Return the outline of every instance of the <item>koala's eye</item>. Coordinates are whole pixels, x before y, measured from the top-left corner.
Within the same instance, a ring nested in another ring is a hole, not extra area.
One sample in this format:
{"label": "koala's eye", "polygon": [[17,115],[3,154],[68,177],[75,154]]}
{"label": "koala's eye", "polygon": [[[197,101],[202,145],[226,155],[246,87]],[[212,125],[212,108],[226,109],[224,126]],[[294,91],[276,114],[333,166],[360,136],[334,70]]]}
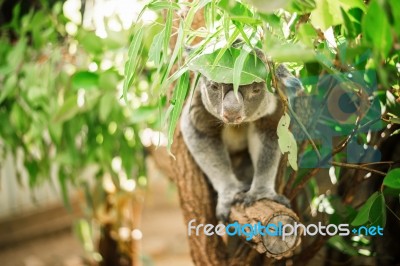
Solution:
{"label": "koala's eye", "polygon": [[214,83],[212,84],[210,84],[210,88],[214,91],[217,91],[219,89],[218,84]]}

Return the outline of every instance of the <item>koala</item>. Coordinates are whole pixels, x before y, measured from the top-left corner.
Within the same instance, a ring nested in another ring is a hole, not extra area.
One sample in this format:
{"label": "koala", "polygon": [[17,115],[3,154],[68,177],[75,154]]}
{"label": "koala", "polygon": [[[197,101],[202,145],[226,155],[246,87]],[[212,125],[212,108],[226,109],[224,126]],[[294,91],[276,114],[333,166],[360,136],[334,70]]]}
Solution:
{"label": "koala", "polygon": [[[221,84],[208,80],[205,76],[201,76],[191,101],[187,101],[181,117],[181,129],[184,141],[195,161],[208,178],[218,195],[216,211],[217,218],[222,221],[227,221],[232,203],[241,200],[244,204],[249,205],[258,200],[267,198],[290,207],[289,199],[276,193],[275,186],[275,181],[281,154],[278,144],[277,127],[279,121],[283,114],[283,105],[276,95],[268,91],[265,83],[256,83],[240,86],[236,96],[232,84]],[[279,86],[295,88],[301,87],[300,81],[291,74],[282,64],[275,68]],[[243,159],[237,164],[235,156],[247,153],[248,159]]]}

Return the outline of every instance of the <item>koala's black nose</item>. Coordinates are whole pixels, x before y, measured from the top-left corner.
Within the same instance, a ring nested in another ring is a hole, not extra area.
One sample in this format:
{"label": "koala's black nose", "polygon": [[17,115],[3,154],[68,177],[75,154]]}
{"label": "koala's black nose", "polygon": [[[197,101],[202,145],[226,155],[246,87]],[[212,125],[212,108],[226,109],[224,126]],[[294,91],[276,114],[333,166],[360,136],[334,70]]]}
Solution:
{"label": "koala's black nose", "polygon": [[223,106],[225,111],[229,113],[236,113],[240,111],[242,109],[243,105],[243,98],[241,93],[239,91],[236,96],[233,90],[231,90],[227,92],[223,100]]}
{"label": "koala's black nose", "polygon": [[243,107],[243,97],[242,95],[239,91],[236,96],[233,90],[229,90],[226,94],[223,100],[223,111],[222,115],[224,119],[227,122],[237,122],[241,120],[242,119]]}

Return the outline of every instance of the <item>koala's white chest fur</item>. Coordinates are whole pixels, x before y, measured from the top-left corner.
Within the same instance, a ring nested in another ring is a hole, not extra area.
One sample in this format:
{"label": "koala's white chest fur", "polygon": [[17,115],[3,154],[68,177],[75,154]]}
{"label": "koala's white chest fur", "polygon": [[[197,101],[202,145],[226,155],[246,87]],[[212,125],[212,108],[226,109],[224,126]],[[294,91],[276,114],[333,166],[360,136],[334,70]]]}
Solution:
{"label": "koala's white chest fur", "polygon": [[237,126],[233,126],[225,125],[223,130],[222,131],[222,140],[223,142],[226,146],[229,152],[234,152],[241,151],[247,148],[248,144],[247,137],[248,131],[248,127],[245,123],[244,125]]}

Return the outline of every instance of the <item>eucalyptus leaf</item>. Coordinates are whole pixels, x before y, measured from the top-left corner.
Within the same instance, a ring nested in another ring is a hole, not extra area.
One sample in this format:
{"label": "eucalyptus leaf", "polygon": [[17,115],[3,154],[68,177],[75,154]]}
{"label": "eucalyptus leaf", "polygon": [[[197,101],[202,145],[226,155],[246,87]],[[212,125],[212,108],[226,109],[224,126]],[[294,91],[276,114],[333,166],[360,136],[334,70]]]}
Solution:
{"label": "eucalyptus leaf", "polygon": [[370,222],[372,226],[378,226],[384,227],[386,223],[386,208],[384,196],[380,192],[373,202],[370,208],[369,213],[369,222]]}
{"label": "eucalyptus leaf", "polygon": [[396,189],[400,189],[400,168],[396,168],[396,169],[391,170],[386,176],[383,181],[383,184],[388,187]]}
{"label": "eucalyptus leaf", "polygon": [[154,62],[154,65],[159,66],[160,66],[161,61],[162,57],[162,46],[165,33],[165,30],[163,30],[153,37],[153,41],[150,47],[149,54],[148,52],[149,59],[148,57],[149,62]]}
{"label": "eucalyptus leaf", "polygon": [[379,192],[374,192],[376,193],[372,194],[360,209],[357,214],[357,215],[354,219],[351,224],[353,226],[358,226],[366,224],[369,220],[369,215],[370,209],[375,200],[379,195]]}
{"label": "eucalyptus leaf", "polygon": [[316,9],[312,11],[310,16],[310,20],[312,24],[315,28],[319,28],[324,31],[328,29],[328,28],[332,26],[337,25],[343,22],[343,19],[341,15],[340,6],[340,2],[336,1],[322,0],[316,0],[317,5]]}
{"label": "eucalyptus leaf", "polygon": [[253,13],[251,12],[249,8],[248,8],[243,4],[237,1],[225,0],[220,0],[217,5],[222,9],[226,11],[232,16],[236,16],[252,18],[254,17]]}
{"label": "eucalyptus leaf", "polygon": [[250,4],[262,12],[269,13],[271,13],[279,9],[284,8],[292,1],[290,0],[276,0],[272,1],[258,0],[247,0]]}
{"label": "eucalyptus leaf", "polygon": [[273,61],[282,62],[309,62],[316,61],[316,56],[314,50],[310,48],[305,47],[299,44],[293,44],[290,43],[282,45],[277,45],[273,46],[269,51],[268,49],[269,55],[275,60]]}
{"label": "eucalyptus leaf", "polygon": [[281,118],[278,124],[277,132],[278,138],[278,143],[282,154],[287,153],[288,153],[288,161],[291,167],[296,171],[298,170],[297,159],[297,144],[295,139],[292,133],[289,129],[290,123],[290,117],[289,115],[285,113]]}
{"label": "eucalyptus leaf", "polygon": [[53,122],[57,123],[66,121],[70,119],[80,112],[80,110],[77,104],[77,97],[78,96],[74,95],[66,99],[64,103],[55,114],[53,118]]}
{"label": "eucalyptus leaf", "polygon": [[394,28],[397,32],[398,36],[400,36],[400,12],[397,11],[400,10],[400,1],[396,0],[388,0],[389,5],[390,4],[394,21],[395,28],[394,26]]}
{"label": "eucalyptus leaf", "polygon": [[137,69],[139,61],[141,46],[142,48],[143,34],[143,29],[141,26],[135,33],[131,42],[128,53],[129,58],[128,59],[125,65],[124,73],[125,77],[123,87],[123,97],[126,103],[128,100],[127,95],[128,89],[133,83],[134,79],[136,75],[135,70]]}
{"label": "eucalyptus leaf", "polygon": [[171,9],[180,10],[180,6],[176,3],[167,1],[154,1],[150,3],[146,6],[151,10],[156,11],[166,9]]}
{"label": "eucalyptus leaf", "polygon": [[387,56],[392,46],[393,39],[389,22],[385,11],[381,5],[377,0],[373,0],[369,5],[367,14],[364,17],[362,23],[363,33],[366,41],[373,45],[375,51],[383,57],[383,58]]}
{"label": "eucalyptus leaf", "polygon": [[242,49],[238,57],[235,61],[234,63],[233,76],[233,85],[235,93],[237,91],[240,84],[242,71],[243,69],[244,63],[246,59],[249,54],[249,52],[244,49]]}
{"label": "eucalyptus leaf", "polygon": [[109,93],[104,94],[101,98],[99,102],[99,117],[100,121],[106,122],[113,108],[113,103],[116,102],[115,99],[115,95],[113,92],[109,92]]}
{"label": "eucalyptus leaf", "polygon": [[[234,84],[234,66],[241,53],[241,50],[236,48],[229,48],[222,56],[218,62],[212,67],[213,63],[221,49],[218,49],[209,54],[201,54],[189,62],[188,66],[190,70],[199,72],[210,80],[220,83],[225,83]],[[267,79],[268,71],[263,61],[253,54],[249,54],[244,61],[239,83],[241,85],[247,85],[256,82],[263,82]]]}
{"label": "eucalyptus leaf", "polygon": [[76,90],[83,89],[88,90],[97,89],[99,85],[99,78],[98,74],[92,72],[86,71],[81,71],[76,73],[75,73],[72,78],[72,87]]}
{"label": "eucalyptus leaf", "polygon": [[168,131],[168,145],[167,147],[169,152],[173,141],[173,137],[174,133],[181,111],[182,110],[184,101],[189,90],[189,73],[185,72],[180,78],[176,87],[174,91],[172,99],[170,108],[172,108],[171,113],[169,118]]}

